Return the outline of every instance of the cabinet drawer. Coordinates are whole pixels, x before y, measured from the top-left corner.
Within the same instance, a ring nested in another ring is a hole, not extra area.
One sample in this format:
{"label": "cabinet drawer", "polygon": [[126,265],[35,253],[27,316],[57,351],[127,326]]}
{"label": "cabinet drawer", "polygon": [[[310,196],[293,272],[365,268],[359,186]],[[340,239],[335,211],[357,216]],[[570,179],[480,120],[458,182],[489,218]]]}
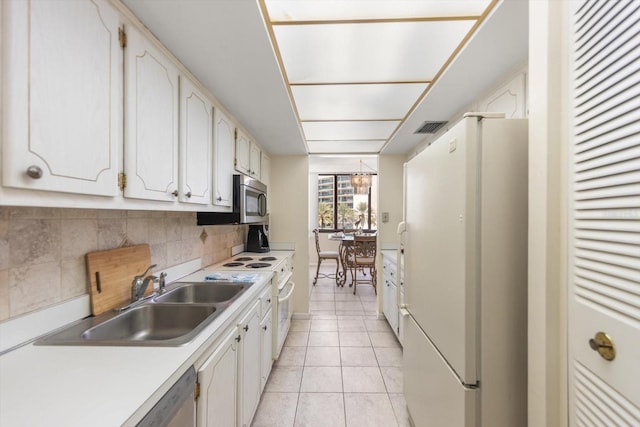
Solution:
{"label": "cabinet drawer", "polygon": [[396,281],[397,271],[396,264],[392,262],[386,258],[384,258],[383,263],[383,268],[384,274],[389,276],[394,282]]}
{"label": "cabinet drawer", "polygon": [[260,312],[261,320],[267,314],[270,309],[271,309],[272,305],[271,286],[269,286],[265,288],[265,290],[261,293],[260,298]]}

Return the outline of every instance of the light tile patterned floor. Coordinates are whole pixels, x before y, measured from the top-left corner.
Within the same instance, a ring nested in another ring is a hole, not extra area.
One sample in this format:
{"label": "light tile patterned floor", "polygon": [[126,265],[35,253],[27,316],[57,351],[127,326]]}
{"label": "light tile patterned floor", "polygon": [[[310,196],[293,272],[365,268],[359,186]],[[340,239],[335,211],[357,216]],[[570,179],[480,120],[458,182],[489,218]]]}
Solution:
{"label": "light tile patterned floor", "polygon": [[[358,285],[357,295],[353,295],[353,289],[348,286],[337,288],[333,279],[319,279],[311,294],[310,304],[311,320],[294,319],[279,360],[275,363],[251,427],[409,427],[409,422],[402,390],[402,350],[386,320],[377,319],[376,295],[370,285]],[[323,266],[322,271],[331,272],[332,268]],[[315,267],[309,271],[312,278],[315,273]]]}

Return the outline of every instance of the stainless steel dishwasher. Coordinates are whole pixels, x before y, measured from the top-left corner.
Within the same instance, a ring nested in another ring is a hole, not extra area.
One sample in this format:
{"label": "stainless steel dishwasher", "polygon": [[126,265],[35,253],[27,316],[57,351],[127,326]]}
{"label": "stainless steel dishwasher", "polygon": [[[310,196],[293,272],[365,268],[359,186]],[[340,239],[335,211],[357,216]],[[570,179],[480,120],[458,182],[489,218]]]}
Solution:
{"label": "stainless steel dishwasher", "polygon": [[149,412],[145,416],[137,425],[139,427],[181,427],[196,426],[196,405],[195,398],[196,372],[192,365],[176,382]]}

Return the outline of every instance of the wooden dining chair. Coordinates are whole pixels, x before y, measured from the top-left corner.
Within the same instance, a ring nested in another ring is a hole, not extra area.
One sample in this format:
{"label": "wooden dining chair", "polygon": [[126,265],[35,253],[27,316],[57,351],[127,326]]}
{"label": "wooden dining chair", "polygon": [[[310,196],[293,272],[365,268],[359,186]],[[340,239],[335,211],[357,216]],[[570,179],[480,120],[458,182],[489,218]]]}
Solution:
{"label": "wooden dining chair", "polygon": [[[377,243],[377,237],[368,235],[356,235],[352,246],[351,253],[349,257],[349,261],[352,278],[352,284],[354,289],[353,293],[356,294],[356,290],[357,284],[372,284],[374,291],[377,295],[377,274],[376,265]],[[361,276],[357,275],[360,270]],[[367,271],[369,275],[367,278]]]}
{"label": "wooden dining chair", "polygon": [[[329,278],[337,280],[339,267],[340,264],[339,259],[339,253],[336,251],[323,251],[320,249],[319,236],[319,230],[314,228],[313,232],[315,237],[315,242],[318,259],[316,273],[313,282],[314,287],[317,282],[318,278]],[[323,260],[335,260],[336,264],[336,270],[334,274],[328,273],[319,273],[320,266]]]}

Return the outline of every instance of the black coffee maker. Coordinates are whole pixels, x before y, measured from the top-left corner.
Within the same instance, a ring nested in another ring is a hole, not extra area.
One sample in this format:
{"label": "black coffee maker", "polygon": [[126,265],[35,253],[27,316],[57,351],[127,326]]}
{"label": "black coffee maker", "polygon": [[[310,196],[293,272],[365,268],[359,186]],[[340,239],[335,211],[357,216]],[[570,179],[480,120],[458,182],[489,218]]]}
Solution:
{"label": "black coffee maker", "polygon": [[261,224],[259,225],[249,225],[247,240],[247,244],[246,251],[251,252],[260,253],[269,252],[270,249],[265,227],[266,226]]}

